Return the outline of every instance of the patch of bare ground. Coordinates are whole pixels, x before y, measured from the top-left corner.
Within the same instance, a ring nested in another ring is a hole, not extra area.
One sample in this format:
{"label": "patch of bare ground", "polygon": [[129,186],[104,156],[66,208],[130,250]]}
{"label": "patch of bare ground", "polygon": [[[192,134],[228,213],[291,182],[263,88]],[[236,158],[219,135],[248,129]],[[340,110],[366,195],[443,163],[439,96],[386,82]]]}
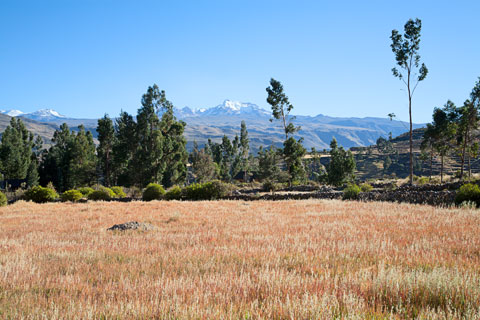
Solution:
{"label": "patch of bare ground", "polygon": [[[37,204],[22,202],[0,209],[0,318],[59,319],[124,318],[279,319],[383,318],[480,319],[480,214],[478,210],[438,208],[420,205],[306,200],[302,201],[281,201],[155,202],[61,204]],[[105,230],[110,226],[130,221],[139,221],[156,226],[148,231],[113,232]]]}

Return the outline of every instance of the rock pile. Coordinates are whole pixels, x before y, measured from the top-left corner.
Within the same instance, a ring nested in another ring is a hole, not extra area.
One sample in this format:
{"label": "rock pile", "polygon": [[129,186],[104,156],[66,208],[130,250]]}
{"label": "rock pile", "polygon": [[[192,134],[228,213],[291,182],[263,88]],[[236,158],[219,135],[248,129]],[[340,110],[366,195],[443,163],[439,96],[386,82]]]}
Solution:
{"label": "rock pile", "polygon": [[121,224],[117,224],[107,229],[107,230],[114,231],[139,230],[146,231],[154,230],[157,228],[156,227],[148,223],[143,223],[135,221],[130,221],[132,222],[128,222]]}

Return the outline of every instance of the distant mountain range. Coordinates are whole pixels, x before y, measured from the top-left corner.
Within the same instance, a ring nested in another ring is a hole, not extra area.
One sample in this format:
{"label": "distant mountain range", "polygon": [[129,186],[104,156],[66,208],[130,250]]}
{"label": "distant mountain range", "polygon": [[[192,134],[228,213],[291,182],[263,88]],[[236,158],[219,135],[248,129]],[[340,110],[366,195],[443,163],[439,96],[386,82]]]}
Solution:
{"label": "distant mountain range", "polygon": [[[224,134],[232,138],[239,133],[241,121],[245,120],[249,134],[251,147],[254,152],[261,146],[267,146],[272,145],[281,146],[284,138],[280,122],[276,121],[270,122],[271,112],[262,108],[255,104],[226,100],[221,104],[212,108],[192,109],[188,107],[173,109],[177,118],[186,122],[185,136],[188,142],[187,146],[190,150],[195,139],[201,147],[209,138],[218,143]],[[340,144],[347,148],[358,146],[367,146],[375,143],[379,136],[387,137],[390,131],[394,137],[408,131],[408,123],[384,118],[367,117],[363,118],[343,117],[331,117],[320,114],[316,116],[296,116],[295,124],[302,127],[296,138],[304,137],[304,146],[309,149],[313,147],[320,149],[328,148],[331,140],[334,136]],[[6,116],[18,116],[28,120],[30,125],[34,125],[37,129],[43,125],[49,128],[42,133],[50,133],[46,136],[42,136],[46,141],[51,138],[51,128],[66,122],[72,129],[82,124],[96,136],[95,130],[97,123],[97,119],[77,119],[62,115],[51,109],[43,109],[30,113],[25,113],[19,110],[0,111],[0,131],[4,130],[1,119]],[[414,128],[421,128],[423,124],[414,124]]]}

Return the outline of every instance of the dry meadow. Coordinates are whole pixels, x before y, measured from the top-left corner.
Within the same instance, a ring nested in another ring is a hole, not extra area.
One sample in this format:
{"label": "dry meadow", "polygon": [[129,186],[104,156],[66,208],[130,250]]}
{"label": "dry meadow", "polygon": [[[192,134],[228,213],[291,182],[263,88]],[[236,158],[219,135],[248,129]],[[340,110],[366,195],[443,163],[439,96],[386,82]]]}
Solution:
{"label": "dry meadow", "polygon": [[[480,319],[480,214],[478,210],[438,208],[419,205],[308,200],[304,201],[252,202],[231,201],[203,202],[155,202],[60,204],[37,204],[22,202],[0,209],[0,318],[11,319],[138,319],[351,319],[403,319],[407,318],[442,319]],[[158,228],[154,231],[106,231],[111,225],[128,221],[149,222]]]}

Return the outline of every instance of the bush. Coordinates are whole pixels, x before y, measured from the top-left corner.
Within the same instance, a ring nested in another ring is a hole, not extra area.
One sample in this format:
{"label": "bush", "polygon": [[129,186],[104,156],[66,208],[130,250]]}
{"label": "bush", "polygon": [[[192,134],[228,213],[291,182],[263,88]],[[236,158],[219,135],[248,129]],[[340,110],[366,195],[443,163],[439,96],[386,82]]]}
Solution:
{"label": "bush", "polygon": [[476,206],[479,207],[480,205],[480,188],[477,184],[468,184],[462,185],[457,192],[455,199],[455,204],[459,205],[465,202],[472,202],[476,203]]}
{"label": "bush", "polygon": [[124,198],[126,197],[126,193],[124,191],[123,187],[119,186],[114,186],[110,188],[114,193],[115,194],[115,198]]}
{"label": "bush", "polygon": [[81,187],[83,188],[79,188],[78,190],[84,197],[88,197],[89,195],[90,194],[95,191],[93,188],[89,187]]}
{"label": "bush", "polygon": [[145,189],[142,197],[143,201],[161,200],[165,194],[166,193],[164,189],[161,185],[153,183],[150,183]]}
{"label": "bush", "polygon": [[0,192],[0,207],[5,206],[9,203],[8,202],[6,195],[4,193]]}
{"label": "bush", "polygon": [[276,183],[270,180],[265,180],[262,186],[262,189],[267,192],[274,192],[282,188],[282,184],[278,183]]}
{"label": "bush", "polygon": [[369,192],[373,190],[373,187],[368,183],[364,183],[360,185],[361,192]]}
{"label": "bush", "polygon": [[343,191],[343,200],[358,200],[359,193],[361,192],[361,188],[355,184],[349,184]]}
{"label": "bush", "polygon": [[178,186],[173,186],[166,192],[165,197],[168,200],[180,200],[182,196],[182,189]]}
{"label": "bush", "polygon": [[34,186],[26,191],[24,196],[27,201],[32,201],[36,203],[43,203],[55,201],[58,197],[58,195],[54,189],[38,186]]}
{"label": "bush", "polygon": [[61,200],[65,202],[69,201],[72,202],[76,202],[82,199],[83,198],[83,194],[80,191],[72,189],[72,190],[65,191],[61,196]]}
{"label": "bush", "polygon": [[88,195],[88,199],[90,200],[97,201],[106,201],[110,200],[115,197],[115,193],[109,188],[101,186],[99,186],[97,190],[95,190]]}
{"label": "bush", "polygon": [[191,200],[213,200],[221,198],[230,194],[235,188],[233,185],[221,182],[222,181],[212,181],[201,184],[195,183],[190,185],[184,188],[184,195],[186,199]]}

